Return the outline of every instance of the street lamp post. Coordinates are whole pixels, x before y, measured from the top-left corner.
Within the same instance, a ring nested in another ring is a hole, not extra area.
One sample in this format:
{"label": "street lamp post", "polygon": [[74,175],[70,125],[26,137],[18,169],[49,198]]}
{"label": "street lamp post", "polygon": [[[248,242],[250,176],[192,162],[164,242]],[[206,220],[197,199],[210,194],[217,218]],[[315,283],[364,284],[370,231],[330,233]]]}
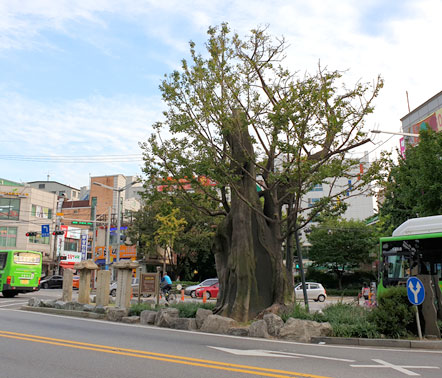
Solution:
{"label": "street lamp post", "polygon": [[118,263],[120,260],[120,242],[121,232],[120,227],[121,229],[120,208],[120,193],[127,189],[129,187],[140,181],[136,180],[123,187],[119,188],[114,188],[104,184],[97,182],[93,182],[93,184],[112,190],[117,193],[117,240],[116,257]]}
{"label": "street lamp post", "polygon": [[410,133],[396,132],[385,131],[377,130],[371,130],[372,133],[382,133],[394,135],[405,136],[415,137],[419,137],[419,134]]}

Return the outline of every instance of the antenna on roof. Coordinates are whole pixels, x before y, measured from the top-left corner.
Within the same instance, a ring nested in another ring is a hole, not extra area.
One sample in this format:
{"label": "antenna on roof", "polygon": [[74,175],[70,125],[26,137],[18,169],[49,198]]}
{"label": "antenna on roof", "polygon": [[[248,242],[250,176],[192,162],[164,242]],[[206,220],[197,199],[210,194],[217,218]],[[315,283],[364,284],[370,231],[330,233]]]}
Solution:
{"label": "antenna on roof", "polygon": [[410,107],[409,100],[408,91],[406,91],[407,102],[409,114],[411,112]]}

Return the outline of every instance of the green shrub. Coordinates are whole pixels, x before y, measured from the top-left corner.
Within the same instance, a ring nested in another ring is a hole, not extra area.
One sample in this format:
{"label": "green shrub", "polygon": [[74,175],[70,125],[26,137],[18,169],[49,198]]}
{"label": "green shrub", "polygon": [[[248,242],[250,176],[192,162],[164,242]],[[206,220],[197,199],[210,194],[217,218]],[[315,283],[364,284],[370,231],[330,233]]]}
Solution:
{"label": "green shrub", "polygon": [[349,304],[337,303],[326,307],[322,313],[307,313],[304,307],[299,304],[296,304],[291,312],[286,313],[281,316],[284,321],[291,317],[299,319],[310,320],[321,322],[328,322],[331,324],[333,331],[333,336],[340,337],[359,337],[374,338],[380,336],[376,329],[376,325],[372,323],[368,320],[369,311],[362,307],[354,306]]}
{"label": "green shrub", "polygon": [[156,311],[159,309],[157,308],[153,308],[152,309],[151,304],[143,303],[139,303],[141,304],[135,304],[131,305],[131,306],[128,313],[129,316],[139,316],[142,311],[147,310],[151,310]]}
{"label": "green shrub", "polygon": [[324,308],[324,315],[332,327],[334,336],[339,337],[355,337],[374,338],[380,336],[376,328],[376,325],[369,321],[368,317],[370,312],[365,308],[348,304],[338,303]]}
{"label": "green shrub", "polygon": [[385,336],[395,338],[406,337],[415,332],[414,327],[414,310],[412,306],[408,301],[407,292],[405,287],[391,287],[378,297],[378,307],[376,308],[370,313],[369,320],[375,324],[379,332]]}
{"label": "green shrub", "polygon": [[208,303],[188,302],[180,302],[175,304],[171,304],[170,307],[177,308],[179,311],[179,317],[184,318],[195,318],[197,310],[200,308],[212,310],[214,309],[215,305],[214,303]]}

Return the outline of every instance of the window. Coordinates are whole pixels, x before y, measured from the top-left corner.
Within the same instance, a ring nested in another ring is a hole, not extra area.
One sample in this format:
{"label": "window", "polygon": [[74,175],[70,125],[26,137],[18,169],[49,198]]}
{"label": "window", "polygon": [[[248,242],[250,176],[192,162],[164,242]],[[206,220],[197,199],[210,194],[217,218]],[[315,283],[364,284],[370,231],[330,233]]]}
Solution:
{"label": "window", "polygon": [[52,219],[52,209],[47,208],[37,205],[32,205],[31,211],[31,215],[38,218],[48,219]]}
{"label": "window", "polygon": [[0,227],[0,246],[5,247],[16,247],[17,231],[17,227]]}
{"label": "window", "polygon": [[321,191],[321,192],[323,191],[323,187],[322,184],[315,184],[310,191]]}
{"label": "window", "polygon": [[39,184],[38,187],[40,189],[45,189],[45,184]]}
{"label": "window", "polygon": [[309,198],[308,201],[309,208],[310,207],[314,206],[315,203],[320,201],[320,198]]}
{"label": "window", "polygon": [[319,289],[319,285],[317,284],[309,284],[309,288],[312,289]]}
{"label": "window", "polygon": [[29,237],[29,241],[30,243],[39,244],[49,244],[49,237],[42,237],[39,235],[35,236],[31,236]]}
{"label": "window", "polygon": [[0,252],[0,270],[4,269],[6,265],[8,253],[6,252]]}
{"label": "window", "polygon": [[13,220],[19,220],[20,204],[20,199],[12,198],[0,198],[0,219]]}

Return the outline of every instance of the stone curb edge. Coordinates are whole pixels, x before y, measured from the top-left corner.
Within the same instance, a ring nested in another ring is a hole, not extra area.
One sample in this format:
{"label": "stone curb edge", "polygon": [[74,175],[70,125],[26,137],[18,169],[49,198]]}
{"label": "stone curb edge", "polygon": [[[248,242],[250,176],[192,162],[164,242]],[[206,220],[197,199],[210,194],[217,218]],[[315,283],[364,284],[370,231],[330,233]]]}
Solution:
{"label": "stone curb edge", "polygon": [[106,319],[105,315],[92,312],[81,311],[71,310],[60,309],[45,307],[22,306],[20,309],[22,310],[34,312],[40,312],[52,314],[63,315],[83,318],[100,319]]}
{"label": "stone curb edge", "polygon": [[344,345],[367,346],[381,347],[400,348],[442,350],[442,341],[418,340],[406,340],[384,339],[376,339],[354,338],[326,337],[311,337],[311,343],[320,344],[321,343],[332,345]]}
{"label": "stone curb edge", "polygon": [[[414,349],[442,350],[442,341],[432,341],[426,340],[422,341],[418,340],[405,340],[383,339],[346,338],[334,337],[311,337],[311,343],[314,344],[343,345],[365,346]],[[85,318],[98,319],[107,320],[105,315],[92,312],[58,309],[46,307],[21,306],[21,310],[35,312],[39,312]]]}

